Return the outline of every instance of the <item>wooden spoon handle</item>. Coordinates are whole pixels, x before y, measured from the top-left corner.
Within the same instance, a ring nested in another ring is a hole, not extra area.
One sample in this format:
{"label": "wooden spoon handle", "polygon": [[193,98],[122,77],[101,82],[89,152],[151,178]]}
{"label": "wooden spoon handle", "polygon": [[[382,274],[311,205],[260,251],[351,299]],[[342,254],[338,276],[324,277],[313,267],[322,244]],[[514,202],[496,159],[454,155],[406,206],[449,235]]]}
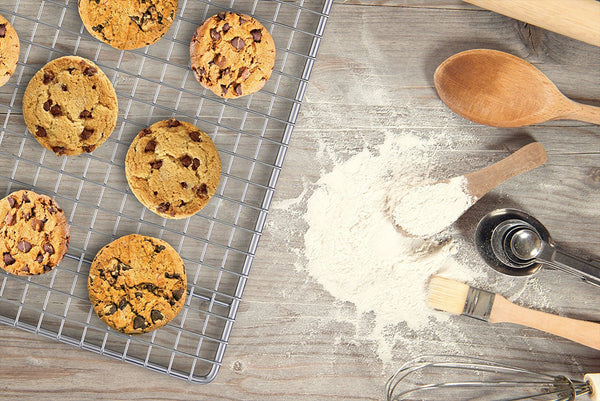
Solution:
{"label": "wooden spoon handle", "polygon": [[563,317],[515,305],[496,293],[489,320],[492,323],[504,322],[513,323],[533,328],[565,338],[598,350],[600,350],[600,324],[592,322]]}
{"label": "wooden spoon handle", "polygon": [[477,200],[494,188],[509,179],[513,177],[537,167],[545,163],[547,159],[547,155],[543,146],[538,141],[524,146],[509,156],[485,168],[465,175],[467,182],[467,189],[472,196]]}
{"label": "wooden spoon handle", "polygon": [[600,125],[600,107],[593,106],[572,101],[570,101],[568,110],[561,115],[555,119],[568,119],[586,122],[594,124]]}

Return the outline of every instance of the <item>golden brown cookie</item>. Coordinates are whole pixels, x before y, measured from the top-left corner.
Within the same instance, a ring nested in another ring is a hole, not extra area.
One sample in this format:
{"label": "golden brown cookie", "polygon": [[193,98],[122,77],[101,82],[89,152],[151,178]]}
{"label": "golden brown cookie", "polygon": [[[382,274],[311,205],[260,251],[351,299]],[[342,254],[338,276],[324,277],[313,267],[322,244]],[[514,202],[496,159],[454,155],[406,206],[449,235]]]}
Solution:
{"label": "golden brown cookie", "polygon": [[178,0],[79,0],[79,13],[85,27],[92,36],[118,49],[134,49],[153,44],[165,35],[173,21],[177,10]]}
{"label": "golden brown cookie", "polygon": [[228,12],[223,12],[209,18],[196,30],[190,45],[191,67],[199,83],[219,96],[226,98],[235,98],[254,93],[261,89],[269,78],[273,69],[275,58],[275,47],[273,39],[269,32],[255,19],[246,15]]}
{"label": "golden brown cookie", "polygon": [[2,257],[0,261],[0,267],[12,274],[21,275],[38,275],[50,271],[60,263],[67,251],[70,238],[70,230],[64,212],[50,197],[30,191],[21,190],[12,193],[0,201],[0,253]]}
{"label": "golden brown cookie", "polygon": [[92,61],[76,56],[66,56],[51,61],[35,74],[28,85],[23,98],[23,115],[28,129],[41,145],[59,155],[76,155],[86,152],[91,152],[107,140],[114,129],[118,115],[118,105],[115,90],[106,75]]}
{"label": "golden brown cookie", "polygon": [[96,255],[91,265],[88,280],[89,298],[98,317],[111,327],[128,334],[149,332],[163,326],[172,320],[181,310],[185,301],[187,284],[185,268],[182,260],[175,250],[166,241],[142,235],[132,234],[120,238],[103,247]]}
{"label": "golden brown cookie", "polygon": [[10,78],[14,72],[18,61],[20,49],[20,44],[17,33],[12,25],[0,14],[0,86],[4,85]]}
{"label": "golden brown cookie", "polygon": [[163,217],[177,219],[191,216],[203,208],[214,194],[220,181],[221,163],[218,151],[210,137],[190,123],[172,119],[160,121],[141,131],[132,142],[126,156],[125,167],[126,177],[131,189],[140,202],[149,209]]}

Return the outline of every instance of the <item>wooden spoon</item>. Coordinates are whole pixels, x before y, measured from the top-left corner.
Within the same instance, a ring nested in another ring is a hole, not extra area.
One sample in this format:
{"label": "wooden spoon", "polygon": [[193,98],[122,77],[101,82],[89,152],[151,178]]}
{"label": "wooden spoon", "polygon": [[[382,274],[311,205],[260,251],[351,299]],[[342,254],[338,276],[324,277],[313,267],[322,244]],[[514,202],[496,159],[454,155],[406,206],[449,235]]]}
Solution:
{"label": "wooden spoon", "polygon": [[494,188],[511,178],[544,164],[548,158],[543,146],[538,141],[524,146],[509,156],[489,166],[474,172],[448,180],[425,186],[414,188],[397,202],[388,200],[392,204],[390,210],[394,223],[401,232],[413,237],[427,237],[437,234],[453,223],[478,200]]}
{"label": "wooden spoon", "polygon": [[500,51],[485,49],[474,49],[455,54],[444,61],[436,70],[434,76],[434,83],[440,97],[454,112],[468,119],[481,124],[499,127],[519,127],[559,119],[568,119],[600,124],[600,108],[575,102],[565,97],[547,77],[531,64],[515,56]]}

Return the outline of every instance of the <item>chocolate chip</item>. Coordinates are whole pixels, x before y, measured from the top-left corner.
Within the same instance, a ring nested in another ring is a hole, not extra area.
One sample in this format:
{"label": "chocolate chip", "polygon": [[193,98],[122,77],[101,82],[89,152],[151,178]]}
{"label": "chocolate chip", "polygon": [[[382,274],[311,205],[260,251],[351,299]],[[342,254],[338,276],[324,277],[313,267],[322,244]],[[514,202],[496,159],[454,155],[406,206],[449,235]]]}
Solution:
{"label": "chocolate chip", "polygon": [[44,222],[36,218],[33,218],[31,221],[31,226],[33,230],[37,232],[41,232],[43,228]]}
{"label": "chocolate chip", "polygon": [[92,85],[92,89],[95,90],[96,89],[96,85],[94,85],[96,84]]}
{"label": "chocolate chip", "polygon": [[225,33],[230,29],[230,25],[227,23],[225,23],[222,27],[222,31]]}
{"label": "chocolate chip", "polygon": [[250,75],[250,69],[246,67],[242,67],[239,71],[238,73],[238,77],[240,77],[244,80],[246,80]]}
{"label": "chocolate chip", "polygon": [[115,313],[117,309],[116,305],[113,303],[111,303],[108,309],[105,313],[105,316],[109,316]]}
{"label": "chocolate chip", "polygon": [[11,253],[4,253],[3,255],[3,259],[6,266],[11,265],[15,263],[15,259],[9,254]]}
{"label": "chocolate chip", "polygon": [[202,195],[206,195],[208,194],[208,190],[207,185],[206,183],[202,183],[197,190],[197,194]]}
{"label": "chocolate chip", "polygon": [[176,127],[180,125],[180,122],[178,120],[174,119],[170,119],[169,121],[168,119],[167,125],[169,128]]}
{"label": "chocolate chip", "polygon": [[254,42],[260,43],[262,38],[262,31],[259,29],[255,29],[250,32],[253,38]]}
{"label": "chocolate chip", "polygon": [[241,84],[238,84],[234,86],[234,90],[237,95],[240,96],[242,95],[242,89]]}
{"label": "chocolate chip", "polygon": [[186,205],[188,203],[184,202],[186,201],[180,200],[180,202],[178,206],[180,208]]}
{"label": "chocolate chip", "polygon": [[133,269],[132,267],[122,262],[119,262],[118,264],[118,268],[122,271],[127,271]]}
{"label": "chocolate chip", "polygon": [[49,99],[43,104],[43,108],[45,111],[49,111],[53,103],[54,102],[50,99]]}
{"label": "chocolate chip", "polygon": [[4,24],[0,24],[0,38],[4,38],[6,33],[6,25]]}
{"label": "chocolate chip", "polygon": [[24,192],[22,195],[22,200],[25,202],[30,202],[30,200],[27,195],[27,192]]}
{"label": "chocolate chip", "polygon": [[43,84],[48,84],[52,81],[53,81],[55,77],[53,73],[48,71],[45,71],[43,77]]}
{"label": "chocolate chip", "polygon": [[151,168],[154,169],[160,169],[162,166],[163,163],[160,159],[159,161],[155,161],[150,163]]}
{"label": "chocolate chip", "polygon": [[93,118],[92,115],[91,111],[85,109],[80,113],[79,118],[84,119],[89,119]]}
{"label": "chocolate chip", "polygon": [[176,273],[172,274],[171,274],[167,272],[166,274],[165,272],[165,278],[170,279],[179,279],[181,278],[179,274]]}
{"label": "chocolate chip", "polygon": [[53,269],[52,268],[52,267],[48,265],[44,265],[43,268],[44,271],[47,272]]}
{"label": "chocolate chip", "polygon": [[55,146],[51,149],[58,155],[63,155],[65,152],[65,148],[61,146]]}
{"label": "chocolate chip", "polygon": [[55,117],[61,116],[62,114],[62,110],[60,105],[56,104],[50,108],[50,113]]}
{"label": "chocolate chip", "polygon": [[144,149],[144,152],[154,152],[157,144],[156,140],[152,139],[146,145]]}
{"label": "chocolate chip", "polygon": [[180,184],[183,189],[184,189],[188,188],[188,184],[185,182],[181,182]]}
{"label": "chocolate chip", "polygon": [[164,202],[160,204],[159,204],[156,210],[160,213],[164,213],[168,211],[169,210],[171,205],[170,204],[169,202]]}
{"label": "chocolate chip", "polygon": [[61,87],[62,91],[67,91],[68,89],[66,85],[64,84],[62,84]]}
{"label": "chocolate chip", "polygon": [[247,22],[247,20],[240,16],[239,19],[239,24],[242,25]]}
{"label": "chocolate chip", "polygon": [[137,330],[138,329],[144,329],[147,325],[147,324],[144,318],[140,316],[136,316],[134,319],[133,324],[133,328]]}
{"label": "chocolate chip", "polygon": [[224,12],[220,12],[222,13],[218,13],[217,15],[220,20],[225,20],[226,16],[226,13]]}
{"label": "chocolate chip", "polygon": [[190,139],[195,142],[202,142],[201,136],[201,132],[197,131],[192,131],[194,132],[190,132],[189,135]]}
{"label": "chocolate chip", "polygon": [[224,97],[227,93],[227,87],[225,85],[221,85],[222,94]]}
{"label": "chocolate chip", "polygon": [[30,270],[28,266],[26,266],[22,268],[21,271],[26,273],[30,273]]}
{"label": "chocolate chip", "polygon": [[182,298],[183,295],[185,290],[182,288],[178,288],[172,292],[173,298],[178,301]]}
{"label": "chocolate chip", "polygon": [[155,197],[156,196],[158,195],[158,191],[154,191],[153,193]]}
{"label": "chocolate chip", "polygon": [[154,308],[151,312],[151,318],[154,324],[155,323],[159,320],[163,320],[164,319],[164,315],[159,311],[155,309]]}
{"label": "chocolate chip", "polygon": [[212,28],[210,31],[210,35],[212,40],[215,41],[217,41],[221,39],[221,35],[217,32],[215,28]]}
{"label": "chocolate chip", "polygon": [[99,25],[92,26],[92,30],[96,32],[98,32],[102,30],[104,28],[102,24],[97,24]]}
{"label": "chocolate chip", "polygon": [[155,250],[154,251],[155,253],[159,253],[165,250],[166,248],[166,247],[162,245],[157,245],[159,246],[155,246]]}
{"label": "chocolate chip", "polygon": [[83,74],[90,77],[94,75],[98,72],[97,68],[91,66],[87,66],[83,71]]}
{"label": "chocolate chip", "polygon": [[186,155],[182,157],[181,156],[180,160],[184,167],[189,167],[192,163],[192,158],[188,155]]}
{"label": "chocolate chip", "polygon": [[82,146],[82,148],[86,153],[90,153],[95,150],[96,146],[97,145],[85,145],[87,146]]}
{"label": "chocolate chip", "polygon": [[41,137],[46,137],[47,135],[46,129],[40,126],[36,126],[36,133],[35,131],[36,136]]}
{"label": "chocolate chip", "polygon": [[48,243],[44,243],[42,246],[43,251],[51,255],[55,253],[54,247],[50,244]]}
{"label": "chocolate chip", "polygon": [[217,54],[213,60],[216,65],[220,68],[222,69],[225,68],[226,64],[226,57],[220,54]]}
{"label": "chocolate chip", "polygon": [[72,75],[73,71],[77,68],[71,67],[67,68],[67,69],[70,75]]}
{"label": "chocolate chip", "polygon": [[20,251],[24,253],[28,253],[31,250],[32,246],[30,243],[24,240],[20,240],[22,241],[18,242],[17,247]]}
{"label": "chocolate chip", "polygon": [[196,171],[200,165],[201,163],[199,159],[195,158],[193,160],[192,166],[192,170]]}
{"label": "chocolate chip", "polygon": [[149,129],[143,129],[138,135],[140,138],[151,134],[153,132]]}
{"label": "chocolate chip", "polygon": [[143,288],[144,288],[151,292],[152,292],[156,291],[157,287],[157,286],[151,283],[143,283],[140,285],[142,289]]}
{"label": "chocolate chip", "polygon": [[119,303],[118,309],[119,308],[121,310],[125,309],[128,303],[128,301],[126,297],[122,297]]}
{"label": "chocolate chip", "polygon": [[93,134],[94,133],[94,129],[88,128],[84,128],[80,135],[80,139],[82,140],[86,140],[90,138]]}
{"label": "chocolate chip", "polygon": [[232,68],[229,67],[225,68],[225,69],[221,71],[221,77],[222,77],[226,75],[232,76],[231,75],[231,69]]}
{"label": "chocolate chip", "polygon": [[8,202],[11,208],[14,208],[17,203],[17,201],[11,196],[10,195],[7,199]]}
{"label": "chocolate chip", "polygon": [[7,214],[5,220],[5,224],[9,226],[12,226],[16,224],[16,211],[15,213],[11,213]]}
{"label": "chocolate chip", "polygon": [[176,304],[176,300],[172,298],[166,298],[171,306],[174,306]]}
{"label": "chocolate chip", "polygon": [[40,252],[36,258],[36,262],[40,263],[40,265],[43,261],[43,256]]}
{"label": "chocolate chip", "polygon": [[[245,44],[245,43],[240,37],[236,37],[231,40],[231,44],[235,49],[240,50],[244,48]],[[253,36],[254,38],[254,35]]]}

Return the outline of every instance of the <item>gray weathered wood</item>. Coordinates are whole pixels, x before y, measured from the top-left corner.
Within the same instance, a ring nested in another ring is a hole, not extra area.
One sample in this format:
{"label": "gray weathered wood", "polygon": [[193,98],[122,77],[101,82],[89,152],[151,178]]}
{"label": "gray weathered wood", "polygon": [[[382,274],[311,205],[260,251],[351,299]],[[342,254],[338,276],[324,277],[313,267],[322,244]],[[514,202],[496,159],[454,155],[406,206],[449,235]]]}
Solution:
{"label": "gray weathered wood", "polygon": [[[568,96],[585,103],[600,105],[600,49],[452,0],[450,1],[340,1],[334,5],[274,200],[295,199],[329,167],[314,165],[315,154],[321,145],[345,158],[381,140],[386,131],[409,129],[423,134],[443,127],[448,133],[448,148],[439,150],[449,159],[434,174],[458,175],[491,163],[533,139],[542,142],[550,155],[546,165],[497,188],[458,221],[458,227],[469,238],[479,217],[495,207],[509,205],[529,211],[546,224],[557,242],[592,255],[600,256],[600,127],[565,121],[511,130],[477,126],[451,113],[438,98],[433,87],[432,74],[438,64],[453,53],[471,48],[486,47],[510,52],[535,64]],[[271,214],[257,254],[221,370],[214,383],[204,386],[190,384],[5,326],[0,326],[0,399],[13,400],[151,399],[174,400],[382,400],[386,378],[407,359],[420,353],[456,350],[472,355],[489,357],[529,368],[579,377],[587,371],[600,371],[600,353],[535,331],[507,325],[493,327],[478,321],[457,317],[452,320],[459,329],[454,339],[407,332],[402,335],[414,341],[410,349],[395,349],[394,362],[385,366],[377,357],[374,344],[361,338],[352,322],[336,320],[340,309],[352,310],[351,306],[334,304],[334,299],[304,273],[296,271],[295,264],[302,261],[294,251],[303,249],[302,215],[275,208]],[[559,314],[600,321],[600,290],[551,271],[543,271],[538,279],[552,290],[546,308]],[[469,263],[481,263],[472,247],[462,250]],[[409,116],[426,115],[418,124]],[[489,270],[491,280],[498,277]]]}

